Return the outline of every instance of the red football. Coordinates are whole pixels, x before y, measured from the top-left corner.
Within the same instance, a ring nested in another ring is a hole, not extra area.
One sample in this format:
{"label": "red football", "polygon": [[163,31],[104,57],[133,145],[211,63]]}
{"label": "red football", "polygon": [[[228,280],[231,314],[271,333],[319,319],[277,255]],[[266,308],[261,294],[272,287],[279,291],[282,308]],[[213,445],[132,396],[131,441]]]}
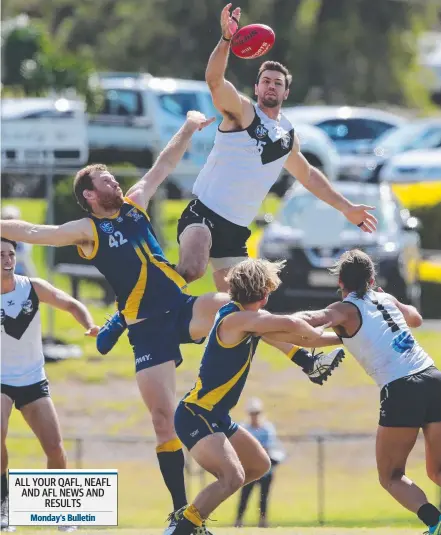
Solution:
{"label": "red football", "polygon": [[239,29],[232,38],[231,45],[231,49],[234,54],[240,58],[247,59],[257,58],[264,55],[273,47],[275,40],[275,33],[269,26],[261,24],[250,24]]}

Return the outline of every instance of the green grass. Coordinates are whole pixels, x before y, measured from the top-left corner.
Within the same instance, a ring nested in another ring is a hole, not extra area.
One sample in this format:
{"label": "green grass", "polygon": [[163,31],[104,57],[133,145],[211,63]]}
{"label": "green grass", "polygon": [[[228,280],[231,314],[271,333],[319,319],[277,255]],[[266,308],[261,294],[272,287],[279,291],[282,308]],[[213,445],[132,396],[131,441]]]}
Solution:
{"label": "green grass", "polygon": [[[238,421],[244,421],[246,398],[257,395],[263,400],[267,415],[282,435],[310,435],[314,433],[375,433],[378,411],[378,390],[349,355],[323,388],[312,385],[304,376],[301,371],[273,349],[261,343],[242,399],[232,416]],[[55,333],[67,341],[81,345],[84,357],[47,366],[54,401],[58,409],[64,434],[82,437],[104,435],[115,440],[124,437],[153,437],[151,422],[137,392],[134,376],[133,356],[126,335],[109,355],[102,357],[97,354],[94,341],[84,338],[81,327],[66,313],[55,314]],[[331,524],[340,526],[375,525],[419,526],[414,516],[396,504],[378,484],[374,459],[374,442],[369,441],[326,443],[325,461],[326,519]],[[154,447],[151,443],[125,444],[95,440],[83,443],[83,467],[98,468],[118,468],[120,472],[120,524],[122,528],[150,526],[160,529],[171,505],[157,466]],[[289,458],[277,470],[270,512],[272,522],[279,525],[314,526],[317,522],[317,448],[315,442],[297,443],[284,442]],[[44,466],[44,459],[36,439],[8,438],[11,468],[31,468]],[[200,346],[185,345],[183,349],[184,361],[177,374],[178,397],[194,383],[201,356]],[[437,500],[436,490],[425,475],[423,449],[420,442],[409,463],[409,475],[421,484],[432,500]],[[233,497],[220,507],[213,517],[219,521],[213,526],[217,535],[249,533],[254,535],[258,530],[218,530],[217,525],[232,525],[238,497]],[[184,203],[166,203],[165,231],[171,261],[176,261],[175,230],[176,220]],[[440,332],[416,331],[416,337],[441,366]],[[44,217],[44,202],[13,201],[22,209],[24,219],[39,223]],[[14,410],[10,423],[11,433],[30,433],[19,412]],[[343,530],[305,530],[281,530],[276,532],[288,535],[341,534]],[[195,496],[205,480],[197,473],[187,478],[190,498]],[[212,289],[211,278],[209,273],[191,289],[196,293]],[[41,273],[45,277],[43,248],[34,247],[34,259]],[[256,523],[256,496],[252,496],[246,522]],[[97,323],[101,323],[107,310],[91,305],[91,311]],[[75,443],[66,441],[71,466],[75,461]],[[99,291],[92,285],[87,285],[82,295],[93,298]],[[68,280],[56,275],[55,284],[69,290]],[[409,533],[405,531],[384,531],[368,530],[360,533]],[[137,531],[117,530],[123,534],[137,535]],[[47,311],[43,306],[43,321],[47,326]],[[142,529],[143,535],[160,532]]]}

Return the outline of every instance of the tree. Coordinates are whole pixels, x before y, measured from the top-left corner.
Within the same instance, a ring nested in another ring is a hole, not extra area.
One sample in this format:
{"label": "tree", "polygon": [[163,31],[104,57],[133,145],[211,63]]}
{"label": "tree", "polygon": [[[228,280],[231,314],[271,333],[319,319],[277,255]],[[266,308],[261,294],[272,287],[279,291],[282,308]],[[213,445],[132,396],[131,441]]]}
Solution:
{"label": "tree", "polygon": [[41,24],[29,21],[14,26],[13,23],[4,36],[2,55],[4,74],[3,83],[5,87],[17,88],[27,96],[33,95],[40,96],[50,91],[61,92],[67,89],[74,89],[78,93],[84,96],[92,108],[96,102],[98,95],[89,85],[89,77],[94,71],[94,66],[91,60],[83,54],[79,55],[64,51],[54,42]]}

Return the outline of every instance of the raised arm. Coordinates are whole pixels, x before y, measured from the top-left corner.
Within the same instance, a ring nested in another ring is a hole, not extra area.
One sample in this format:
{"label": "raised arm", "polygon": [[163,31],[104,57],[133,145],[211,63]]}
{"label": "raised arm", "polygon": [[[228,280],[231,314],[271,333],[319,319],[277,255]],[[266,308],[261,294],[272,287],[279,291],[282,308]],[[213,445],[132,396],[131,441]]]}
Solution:
{"label": "raised arm", "polygon": [[285,169],[293,176],[308,190],[321,200],[325,202],[339,211],[352,223],[358,226],[365,232],[371,233],[376,230],[377,219],[368,211],[376,208],[372,206],[354,204],[339,193],[327,179],[323,173],[316,168],[310,165],[300,151],[300,144],[297,136],[295,136],[294,146],[290,154],[285,163]]}
{"label": "raised arm", "polygon": [[196,111],[189,111],[185,123],[173,137],[161,153],[151,169],[127,192],[127,196],[133,201],[143,207],[147,207],[149,201],[156,191],[159,186],[176,167],[187,149],[192,136],[197,130],[201,130],[214,122],[215,118],[207,119],[203,114]]}
{"label": "raised arm", "polygon": [[222,11],[221,16],[221,25],[222,37],[212,53],[209,59],[206,70],[205,78],[211,93],[214,105],[227,121],[229,120],[241,126],[243,116],[244,106],[250,106],[249,101],[243,97],[240,96],[233,84],[225,79],[225,73],[228,61],[230,46],[230,41],[237,29],[241,14],[240,8],[236,8],[230,16],[230,11],[232,4],[228,4]]}
{"label": "raised arm", "polygon": [[86,330],[85,334],[88,336],[97,336],[99,329],[95,324],[91,315],[87,308],[80,302],[63,291],[56,288],[46,281],[42,279],[30,279],[40,301],[59,309],[69,312]]}
{"label": "raised arm", "polygon": [[66,223],[62,225],[37,225],[23,221],[17,220],[3,220],[0,222],[1,226],[1,235],[6,238],[11,240],[41,245],[57,246],[80,245],[91,242],[94,238],[92,226],[90,222],[86,217],[82,219]]}

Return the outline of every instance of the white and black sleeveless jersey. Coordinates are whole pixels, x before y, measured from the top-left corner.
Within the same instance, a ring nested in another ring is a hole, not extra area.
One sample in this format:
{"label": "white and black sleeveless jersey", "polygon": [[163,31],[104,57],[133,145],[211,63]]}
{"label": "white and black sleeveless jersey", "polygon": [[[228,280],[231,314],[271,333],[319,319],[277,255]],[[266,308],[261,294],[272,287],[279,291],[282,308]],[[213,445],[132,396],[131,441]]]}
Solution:
{"label": "white and black sleeveless jersey", "polygon": [[265,197],[272,186],[276,181],[294,144],[294,129],[290,121],[281,114],[280,120],[273,120],[261,111],[256,104],[254,120],[248,128],[238,131],[225,132],[218,129],[213,148],[205,165],[198,175],[193,188],[193,192],[203,204],[227,220],[241,226],[248,226],[256,216]]}
{"label": "white and black sleeveless jersey", "polygon": [[31,281],[26,276],[14,275],[15,281],[15,288],[12,292],[1,294],[1,383],[12,386],[25,386],[36,383],[45,379],[44,362],[39,304],[39,300]]}
{"label": "white and black sleeveless jersey", "polygon": [[362,299],[358,298],[354,292],[350,294],[342,301],[356,306],[359,312],[361,325],[358,331],[351,337],[341,337],[344,344],[354,356],[367,373],[381,387],[395,380],[418,373],[433,365],[433,361],[414,338],[408,326],[402,313],[385,293],[370,291]]}

